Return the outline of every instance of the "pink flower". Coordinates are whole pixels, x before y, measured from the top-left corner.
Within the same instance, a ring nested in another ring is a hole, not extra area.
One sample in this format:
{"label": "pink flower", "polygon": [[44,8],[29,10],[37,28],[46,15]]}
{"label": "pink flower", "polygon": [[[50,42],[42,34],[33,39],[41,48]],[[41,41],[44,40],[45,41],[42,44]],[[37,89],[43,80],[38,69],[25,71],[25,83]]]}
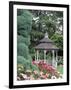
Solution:
{"label": "pink flower", "polygon": [[40,73],[41,77],[43,74],[42,70]]}
{"label": "pink flower", "polygon": [[35,69],[34,74],[38,74],[38,71],[36,70]]}
{"label": "pink flower", "polygon": [[46,75],[42,75],[40,76],[42,79],[46,79],[47,78]]}
{"label": "pink flower", "polygon": [[56,69],[52,66],[48,64],[43,61],[38,61],[40,62],[34,61],[33,63],[38,66],[38,67],[41,71],[45,70],[49,73],[53,75],[55,75]]}
{"label": "pink flower", "polygon": [[46,74],[47,79],[49,75],[46,73]]}

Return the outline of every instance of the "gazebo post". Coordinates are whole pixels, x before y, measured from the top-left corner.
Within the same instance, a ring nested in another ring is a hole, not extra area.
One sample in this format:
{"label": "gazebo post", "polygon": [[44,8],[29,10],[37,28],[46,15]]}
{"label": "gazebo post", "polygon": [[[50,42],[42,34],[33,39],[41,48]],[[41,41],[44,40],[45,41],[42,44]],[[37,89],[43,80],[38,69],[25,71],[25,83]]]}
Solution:
{"label": "gazebo post", "polygon": [[38,49],[37,51],[37,62],[38,60]]}
{"label": "gazebo post", "polygon": [[52,64],[55,68],[55,61],[54,54],[54,50],[52,50],[53,57],[52,60]]}
{"label": "gazebo post", "polygon": [[35,52],[35,62],[36,60],[36,50]]}
{"label": "gazebo post", "polygon": [[46,50],[44,50],[44,62],[46,62]]}
{"label": "gazebo post", "polygon": [[57,67],[58,56],[57,51],[56,52],[56,69]]}

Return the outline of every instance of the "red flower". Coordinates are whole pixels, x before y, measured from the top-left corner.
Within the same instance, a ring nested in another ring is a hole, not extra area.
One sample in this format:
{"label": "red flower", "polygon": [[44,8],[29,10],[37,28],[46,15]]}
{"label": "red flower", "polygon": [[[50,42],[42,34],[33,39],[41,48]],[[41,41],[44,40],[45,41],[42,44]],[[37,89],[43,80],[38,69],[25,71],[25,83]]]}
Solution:
{"label": "red flower", "polygon": [[44,70],[45,70],[50,73],[53,74],[54,74],[56,70],[55,69],[54,67],[48,64],[43,61],[39,61],[39,62],[34,61],[33,64],[37,65],[39,69],[43,71]]}

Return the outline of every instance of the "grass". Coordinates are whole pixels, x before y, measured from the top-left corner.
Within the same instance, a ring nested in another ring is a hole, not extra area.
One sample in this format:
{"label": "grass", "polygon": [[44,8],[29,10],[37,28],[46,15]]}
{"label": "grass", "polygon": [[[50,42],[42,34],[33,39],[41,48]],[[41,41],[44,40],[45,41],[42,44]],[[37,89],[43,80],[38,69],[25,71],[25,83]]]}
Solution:
{"label": "grass", "polygon": [[58,71],[62,74],[63,74],[63,65],[58,65],[57,68]]}

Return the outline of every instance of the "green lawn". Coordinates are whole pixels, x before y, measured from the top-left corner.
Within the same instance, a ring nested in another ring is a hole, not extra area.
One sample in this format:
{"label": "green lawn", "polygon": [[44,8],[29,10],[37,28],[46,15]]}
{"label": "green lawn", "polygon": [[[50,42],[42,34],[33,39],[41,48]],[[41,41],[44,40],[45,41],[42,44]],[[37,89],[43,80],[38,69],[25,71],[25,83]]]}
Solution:
{"label": "green lawn", "polygon": [[63,73],[63,67],[64,66],[60,65],[58,67],[57,65],[57,69],[62,75]]}

